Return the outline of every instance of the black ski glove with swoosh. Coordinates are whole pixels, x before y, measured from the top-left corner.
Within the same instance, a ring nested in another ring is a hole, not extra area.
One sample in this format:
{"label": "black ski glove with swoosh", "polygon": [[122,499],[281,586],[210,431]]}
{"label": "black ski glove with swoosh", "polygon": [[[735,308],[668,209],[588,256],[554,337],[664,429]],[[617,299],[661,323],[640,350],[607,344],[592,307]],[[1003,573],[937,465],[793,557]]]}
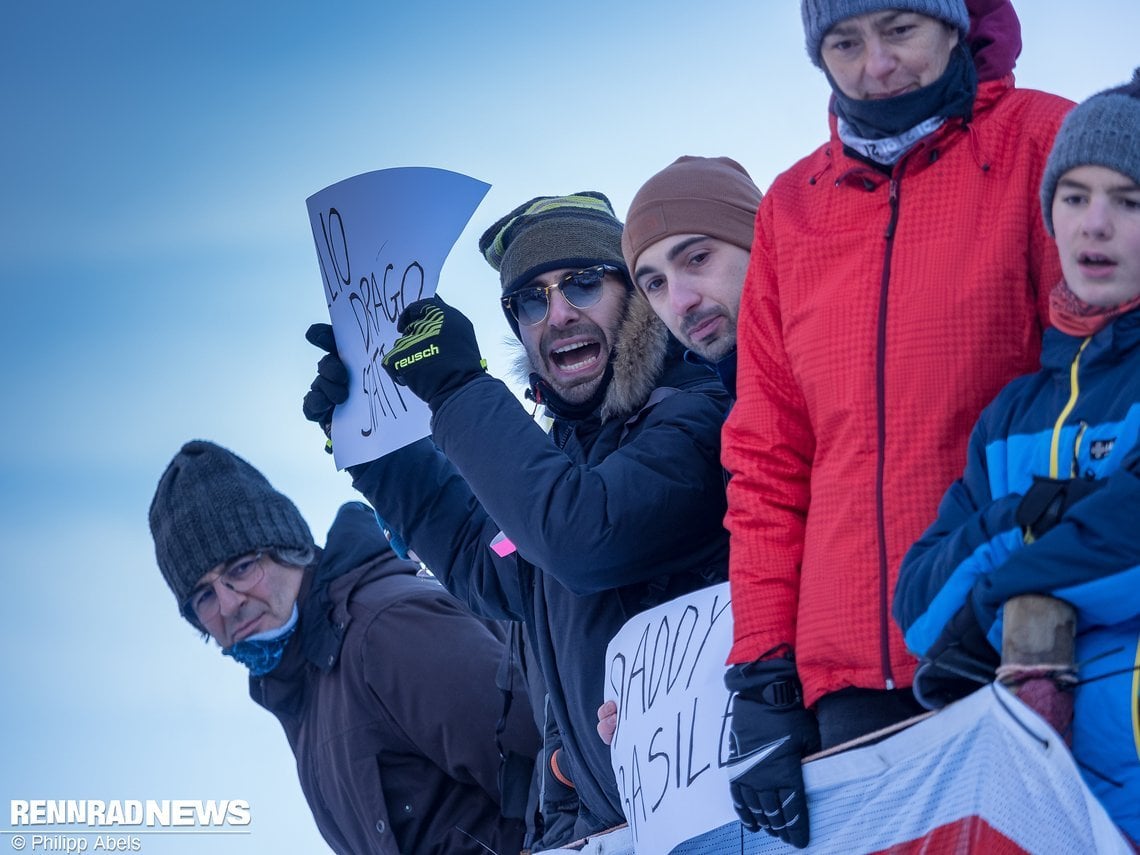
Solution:
{"label": "black ski glove with swoosh", "polygon": [[803,757],[819,751],[820,743],[817,721],[803,706],[801,685],[792,658],[775,658],[731,667],[725,675],[725,686],[734,693],[728,771],[734,808],[744,826],[754,832],[761,829],[798,848],[806,847],[809,840],[808,812],[801,765]]}

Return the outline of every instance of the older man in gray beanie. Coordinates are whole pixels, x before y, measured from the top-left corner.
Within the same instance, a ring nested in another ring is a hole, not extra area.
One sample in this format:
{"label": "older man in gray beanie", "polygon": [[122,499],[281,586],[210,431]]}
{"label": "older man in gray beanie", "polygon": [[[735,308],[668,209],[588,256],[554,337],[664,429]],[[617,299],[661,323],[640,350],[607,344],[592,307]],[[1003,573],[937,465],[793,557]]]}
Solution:
{"label": "older man in gray beanie", "polygon": [[503,653],[502,628],[479,622],[433,580],[417,577],[418,565],[396,558],[366,505],[351,502],[340,509],[323,550],[317,547],[296,506],[245,460],[212,442],[192,441],[185,444],[164,471],[149,510],[158,565],[186,619],[250,671],[250,696],[279,719],[295,756],[302,788],[324,840],[338,853],[453,853],[518,852],[524,843],[525,823],[502,816],[501,755],[534,758],[539,740],[525,696],[502,722],[495,684]]}
{"label": "older man in gray beanie", "polygon": [[801,11],[807,54],[831,84],[831,139],[776,178],[761,203],[739,318],[737,402],[725,426],[723,460],[730,473],[728,515],[734,639],[725,683],[734,693],[730,769],[735,810],[749,829],[764,830],[802,848],[811,839],[801,766],[804,756],[891,726],[922,711],[910,689],[916,665],[889,613],[901,558],[934,516],[941,495],[958,471],[974,419],[1007,380],[1034,369],[1048,317],[1048,293],[1060,274],[1057,253],[1034,208],[1049,145],[1070,103],[1058,97],[1014,88],[1011,71],[1020,46],[1016,17],[1003,0],[802,0]]}
{"label": "older man in gray beanie", "polygon": [[[480,251],[500,276],[502,310],[523,348],[522,361],[530,395],[554,420],[549,435],[527,414],[508,387],[485,372],[470,322],[438,298],[410,305],[399,321],[402,337],[386,362],[391,373],[432,408],[432,438],[351,470],[355,485],[449,588],[480,614],[522,621],[549,699],[549,708],[562,740],[553,775],[580,797],[576,837],[621,824],[625,818],[608,751],[596,734],[596,711],[603,700],[604,654],[609,641],[634,613],[725,577],[727,541],[721,522],[724,509],[723,474],[719,462],[720,430],[729,400],[714,376],[682,360],[682,350],[631,284],[621,249],[621,225],[604,194],[584,192],[530,199],[491,225],[480,242]],[[323,423],[332,410],[329,383],[342,375],[322,360],[321,374],[305,402],[306,416]]]}

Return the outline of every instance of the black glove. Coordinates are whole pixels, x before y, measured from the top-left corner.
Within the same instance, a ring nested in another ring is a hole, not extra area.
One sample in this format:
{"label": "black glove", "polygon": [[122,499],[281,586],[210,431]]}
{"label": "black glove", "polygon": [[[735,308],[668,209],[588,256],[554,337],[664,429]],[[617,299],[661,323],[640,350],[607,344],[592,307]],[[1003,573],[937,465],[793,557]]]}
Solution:
{"label": "black glove", "polygon": [[979,622],[972,602],[968,600],[946,625],[936,641],[927,652],[914,677],[913,690],[917,700],[928,709],[938,709],[971,693],[994,679],[1000,656],[987,640],[985,632]]}
{"label": "black glove", "polygon": [[338,354],[331,324],[315,323],[308,328],[305,339],[328,353],[317,363],[317,375],[303,401],[303,410],[305,417],[321,426],[327,436],[330,432],[332,416],[335,407],[347,400],[349,394],[347,369]]}
{"label": "black glove", "polygon": [[485,370],[486,364],[480,355],[472,324],[463,314],[436,296],[407,305],[397,321],[397,330],[401,336],[382,360],[383,367],[395,382],[408,388],[434,412],[454,392]]}
{"label": "black glove", "polygon": [[806,847],[809,840],[809,823],[802,771],[802,758],[819,750],[820,742],[817,721],[803,706],[801,686],[792,659],[777,658],[731,667],[725,677],[726,688],[734,692],[728,771],[734,808],[744,826],[753,832],[762,829],[799,849]]}
{"label": "black glove", "polygon": [[1015,519],[1024,532],[1027,543],[1038,539],[1055,526],[1075,503],[1100,489],[1105,483],[1105,479],[1074,478],[1070,479],[1057,479],[1035,476],[1033,484],[1026,492],[1016,510]]}

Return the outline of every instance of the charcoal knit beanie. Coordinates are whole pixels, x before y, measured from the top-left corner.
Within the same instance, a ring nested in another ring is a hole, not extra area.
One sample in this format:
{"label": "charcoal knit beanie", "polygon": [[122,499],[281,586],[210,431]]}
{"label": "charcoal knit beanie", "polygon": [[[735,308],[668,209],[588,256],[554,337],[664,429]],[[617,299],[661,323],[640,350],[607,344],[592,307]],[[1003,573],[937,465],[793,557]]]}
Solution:
{"label": "charcoal knit beanie", "polygon": [[[312,534],[294,503],[273,488],[265,477],[247,462],[226,449],[207,441],[196,440],[185,443],[161,476],[148,515],[158,565],[181,609],[200,578],[213,568],[236,557],[264,548],[305,549],[313,547]],[[195,625],[192,617],[182,612]]]}
{"label": "charcoal knit beanie", "polygon": [[[608,197],[598,192],[584,191],[572,195],[537,197],[517,207],[489,228],[479,240],[479,250],[488,262],[500,275],[502,293],[506,295],[529,283],[536,277],[551,270],[566,268],[579,269],[601,264],[610,264],[626,272],[621,246],[622,223],[617,219]],[[518,337],[518,323],[504,306],[508,321]]]}
{"label": "charcoal knit beanie", "polygon": [[855,16],[890,10],[910,11],[943,21],[957,28],[961,39],[965,39],[969,29],[969,15],[964,0],[802,0],[801,9],[807,53],[816,66],[823,68],[821,56],[821,44],[828,31],[841,21]]}
{"label": "charcoal knit beanie", "polygon": [[622,248],[626,263],[632,275],[642,250],[670,235],[691,234],[706,235],[751,251],[756,213],[762,194],[745,169],[736,161],[726,157],[714,158],[683,156],[650,178],[635,194],[622,235]]}
{"label": "charcoal knit beanie", "polygon": [[1059,180],[1068,171],[1081,165],[1099,165],[1121,173],[1140,186],[1140,68],[1136,68],[1130,83],[1097,93],[1072,109],[1063,122],[1055,138],[1043,175],[1040,197],[1045,225],[1050,235],[1054,235],[1052,212],[1053,202]]}

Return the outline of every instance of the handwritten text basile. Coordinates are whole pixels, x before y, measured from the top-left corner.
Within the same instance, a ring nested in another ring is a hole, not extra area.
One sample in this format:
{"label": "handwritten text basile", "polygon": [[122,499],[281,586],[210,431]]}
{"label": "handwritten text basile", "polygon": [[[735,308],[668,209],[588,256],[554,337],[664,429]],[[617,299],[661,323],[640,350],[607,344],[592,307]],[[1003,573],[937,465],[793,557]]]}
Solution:
{"label": "handwritten text basile", "polygon": [[619,721],[612,745],[613,760],[624,811],[636,841],[644,823],[660,813],[692,806],[689,795],[703,776],[708,776],[714,798],[728,800],[727,787],[705,773],[725,768],[731,697],[723,685],[724,661],[731,638],[731,618],[728,585],[724,584],[678,601],[639,615],[630,621],[610,646],[606,696],[618,701]]}

